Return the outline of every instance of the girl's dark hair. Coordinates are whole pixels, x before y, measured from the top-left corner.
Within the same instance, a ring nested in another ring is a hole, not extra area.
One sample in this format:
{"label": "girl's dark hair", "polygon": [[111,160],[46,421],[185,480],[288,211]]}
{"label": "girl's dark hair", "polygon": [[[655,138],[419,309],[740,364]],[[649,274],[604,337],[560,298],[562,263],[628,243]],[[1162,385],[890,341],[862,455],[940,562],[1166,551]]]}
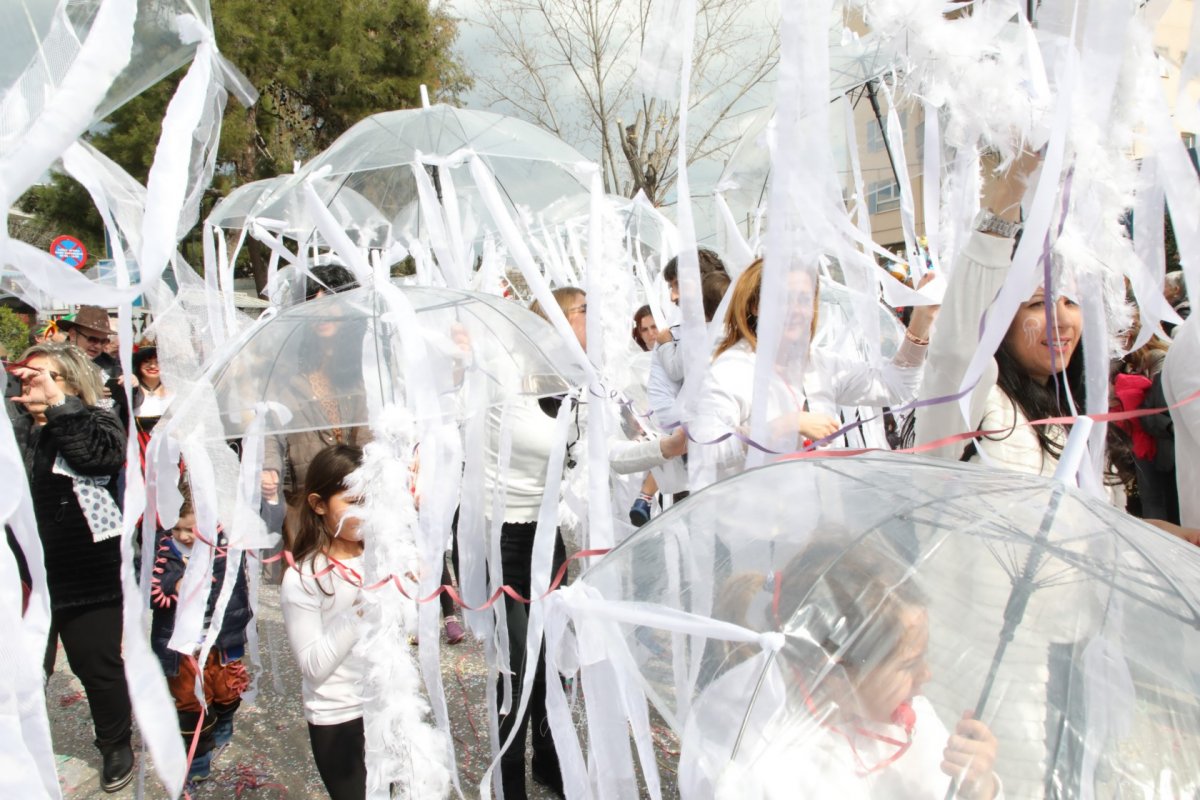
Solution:
{"label": "girl's dark hair", "polygon": [[[903,636],[902,616],[907,610],[925,608],[929,601],[908,573],[906,562],[889,546],[866,538],[852,545],[847,533],[836,538],[822,537],[812,542],[774,575],[750,572],[732,575],[724,584],[714,606],[714,617],[758,631],[783,631],[788,638],[781,655],[810,676],[818,676],[831,664],[839,664],[851,678],[859,679],[894,655]],[[722,654],[727,669],[754,654],[758,648],[729,643]],[[758,609],[752,612],[757,597]]]}
{"label": "girl's dark hair", "polygon": [[307,469],[298,517],[297,529],[291,543],[291,552],[294,561],[299,565],[306,561],[312,562],[316,556],[329,548],[331,538],[325,527],[323,518],[312,508],[308,501],[309,494],[317,494],[324,502],[346,489],[345,479],[361,465],[363,454],[360,448],[343,444],[334,444],[323,449],[314,457]]}
{"label": "girl's dark hair", "polygon": [[703,310],[706,322],[710,322],[715,316],[731,282],[731,278],[723,271],[714,271],[703,276],[701,284]]}
{"label": "girl's dark hair", "polygon": [[[1029,421],[1071,415],[1071,403],[1068,397],[1068,390],[1077,410],[1086,409],[1086,382],[1084,378],[1084,344],[1080,343],[1063,371],[1042,384],[1032,378],[1001,345],[995,356],[998,368],[997,385]],[[1133,478],[1134,472],[1131,447],[1129,437],[1114,424],[1107,427],[1107,454],[1110,465],[1121,482],[1126,483]],[[1043,454],[1058,459],[1062,456],[1063,445],[1051,438],[1045,425],[1032,426]],[[1002,435],[988,438],[1002,440],[1013,434],[1015,427]]]}
{"label": "girl's dark hair", "polygon": [[[721,258],[712,250],[705,248],[697,248],[697,258],[701,278],[714,271],[725,272],[727,271]],[[665,265],[662,273],[665,281],[669,283],[678,280],[678,255],[671,258]]]}
{"label": "girl's dark hair", "polygon": [[894,655],[902,637],[901,615],[908,609],[927,607],[927,598],[911,578],[902,559],[887,547],[864,539],[848,550],[844,541],[818,539],[789,562],[778,578],[778,625],[797,627],[804,635],[789,636],[783,653],[798,664],[812,668],[824,663],[838,662],[853,676],[858,679]]}
{"label": "girl's dark hair", "polygon": [[182,500],[178,515],[181,518],[189,514],[195,514],[195,508],[191,488],[189,475],[185,472],[180,478],[178,485],[178,489],[181,495]]}
{"label": "girl's dark hair", "polygon": [[642,319],[652,314],[651,307],[647,304],[639,308],[634,315],[634,325],[632,331],[632,335],[633,339],[643,351],[648,350],[641,338],[639,330]]}

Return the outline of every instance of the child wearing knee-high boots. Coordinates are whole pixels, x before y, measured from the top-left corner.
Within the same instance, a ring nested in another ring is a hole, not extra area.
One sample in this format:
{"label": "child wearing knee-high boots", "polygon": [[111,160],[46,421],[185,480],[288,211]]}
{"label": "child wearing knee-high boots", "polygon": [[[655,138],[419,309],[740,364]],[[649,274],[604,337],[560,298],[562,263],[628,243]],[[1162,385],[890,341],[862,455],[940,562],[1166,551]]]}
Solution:
{"label": "child wearing knee-high boots", "polygon": [[[162,663],[170,691],[175,701],[185,748],[190,752],[195,747],[189,767],[188,782],[197,783],[209,778],[213,755],[232,738],[233,718],[250,680],[241,659],[244,653],[247,627],[251,620],[245,559],[243,554],[236,571],[236,582],[220,624],[220,632],[203,665],[198,664],[199,641],[193,653],[183,653],[167,648],[174,628],[180,586],[196,538],[194,510],[186,496],[174,529],[160,531],[151,583],[152,626],[151,639],[153,648]],[[208,629],[225,577],[227,553],[225,534],[218,533],[212,568],[213,579],[207,600],[204,629]],[[201,672],[205,704],[196,697],[195,684],[197,672]]]}

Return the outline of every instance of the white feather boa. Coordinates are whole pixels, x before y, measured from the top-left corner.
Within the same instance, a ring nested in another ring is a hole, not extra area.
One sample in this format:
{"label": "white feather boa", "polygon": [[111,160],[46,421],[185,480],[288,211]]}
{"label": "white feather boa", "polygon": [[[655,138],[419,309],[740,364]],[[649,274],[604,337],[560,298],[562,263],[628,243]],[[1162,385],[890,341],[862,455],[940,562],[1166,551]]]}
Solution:
{"label": "white feather boa", "polygon": [[1038,146],[1044,141],[1060,98],[1056,81],[1062,77],[1061,63],[1067,48],[1079,48],[1082,68],[1071,107],[1066,159],[1072,173],[1067,212],[1052,247],[1066,287],[1086,285],[1092,276],[1099,278],[1113,355],[1118,354],[1117,340],[1130,324],[1132,314],[1125,300],[1125,278],[1145,273],[1161,288],[1162,264],[1145,264],[1136,256],[1124,222],[1133,205],[1139,178],[1135,151],[1145,152],[1148,145],[1143,133],[1160,108],[1153,100],[1162,90],[1151,34],[1140,14],[1127,4],[1081,3],[1073,37],[1068,36],[1072,6],[1049,3],[1039,12],[1054,20],[1034,33],[1021,17],[1021,4],[1008,0],[975,3],[972,13],[948,20],[941,0],[858,0],[857,5],[872,33],[889,41],[897,53],[897,101],[916,99],[939,109],[944,146],[951,151],[990,145],[1010,159],[1021,146]]}
{"label": "white feather boa", "polygon": [[[423,692],[423,682],[407,639],[416,625],[417,601],[404,597],[393,585],[365,593],[368,601],[368,632],[355,647],[367,665],[363,696],[369,798],[442,798],[449,794],[451,781],[444,736],[430,721],[430,706]],[[373,424],[374,440],[365,447],[363,465],[348,478],[348,489],[362,497],[359,510],[364,543],[364,581],[368,586],[393,575],[410,597],[416,597],[417,585],[413,578],[420,566],[417,538],[417,514],[411,490],[415,433],[410,413],[392,405]]]}

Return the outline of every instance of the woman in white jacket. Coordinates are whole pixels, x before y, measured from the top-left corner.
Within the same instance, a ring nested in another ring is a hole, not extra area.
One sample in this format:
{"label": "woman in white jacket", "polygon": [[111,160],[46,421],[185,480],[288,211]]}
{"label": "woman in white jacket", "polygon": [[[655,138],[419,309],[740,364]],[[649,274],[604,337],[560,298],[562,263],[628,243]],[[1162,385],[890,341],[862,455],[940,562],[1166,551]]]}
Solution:
{"label": "woman in white jacket", "polygon": [[[806,441],[818,441],[835,433],[840,427],[836,414],[840,406],[892,406],[904,404],[916,397],[930,329],[938,307],[924,306],[915,309],[904,340],[892,361],[882,364],[864,363],[814,346],[793,361],[806,361],[802,376],[776,375],[768,387],[767,408],[769,423],[768,441],[792,451]],[[743,438],[749,436],[757,357],[759,304],[764,263],[759,259],[746,268],[735,284],[726,317],[724,337],[718,345],[689,426],[691,439],[707,444],[694,450],[703,463],[692,484],[694,489],[743,471],[747,447]],[[791,314],[792,324],[785,327],[780,348],[808,345],[816,328],[819,293],[806,275],[793,275],[793,294],[801,304],[811,301],[811,328],[807,331],[796,321],[807,318],[802,309]]]}
{"label": "woman in white jacket", "polygon": [[[504,583],[526,599],[532,597],[532,559],[540,507],[550,479],[558,481],[561,467],[549,463],[555,437],[556,419],[563,401],[571,404],[566,443],[567,464],[577,457],[576,446],[585,436],[588,414],[602,412],[572,398],[536,398],[521,396],[509,400],[506,408],[497,404],[488,411],[485,432],[484,506],[489,525],[500,515],[499,552]],[[504,605],[512,692],[510,713],[500,715],[498,726],[501,742],[506,742],[516,726],[514,741],[500,759],[501,782],[506,800],[521,800],[526,797],[526,740],[531,739],[532,759],[531,770],[534,780],[557,794],[562,794],[562,778],[545,707],[547,681],[543,648],[536,653],[526,652],[529,606],[505,594]],[[610,467],[620,474],[643,472],[685,452],[688,445],[682,431],[666,437],[610,442]],[[558,287],[552,293],[580,345],[586,349],[587,295],[576,287]],[[526,667],[536,668],[527,709],[519,719],[516,712]],[[555,531],[551,576],[557,575],[566,560],[566,548],[560,531]],[[510,444],[503,470],[500,462],[505,434],[505,417]],[[497,693],[498,703],[504,703],[504,680],[499,680]],[[544,318],[546,313],[536,302],[530,309]]]}

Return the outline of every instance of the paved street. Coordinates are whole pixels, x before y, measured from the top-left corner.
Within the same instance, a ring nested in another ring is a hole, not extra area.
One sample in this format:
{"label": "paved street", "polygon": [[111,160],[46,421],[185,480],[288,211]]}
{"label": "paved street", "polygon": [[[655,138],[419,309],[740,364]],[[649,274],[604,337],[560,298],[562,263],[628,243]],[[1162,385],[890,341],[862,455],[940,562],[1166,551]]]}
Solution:
{"label": "paved street", "polygon": [[[264,585],[260,602],[260,635],[265,674],[261,680],[259,698],[254,707],[243,706],[236,716],[234,741],[214,760],[213,776],[192,796],[197,800],[222,798],[312,800],[326,797],[312,758],[301,707],[300,676],[288,648],[279,607],[277,587]],[[56,671],[48,687],[48,705],[64,796],[70,800],[136,797],[137,779],[123,791],[109,796],[99,788],[99,756],[92,744],[93,735],[87,706],[76,678],[69,673],[61,648]],[[442,648],[443,672],[464,795],[478,797],[477,786],[488,759],[484,666],[481,645],[469,639],[457,646]],[[151,770],[144,773],[145,798],[165,798],[166,794]],[[552,797],[530,780],[530,798]],[[137,750],[141,743],[135,728],[134,745]],[[146,764],[146,757],[139,752],[139,767]]]}

